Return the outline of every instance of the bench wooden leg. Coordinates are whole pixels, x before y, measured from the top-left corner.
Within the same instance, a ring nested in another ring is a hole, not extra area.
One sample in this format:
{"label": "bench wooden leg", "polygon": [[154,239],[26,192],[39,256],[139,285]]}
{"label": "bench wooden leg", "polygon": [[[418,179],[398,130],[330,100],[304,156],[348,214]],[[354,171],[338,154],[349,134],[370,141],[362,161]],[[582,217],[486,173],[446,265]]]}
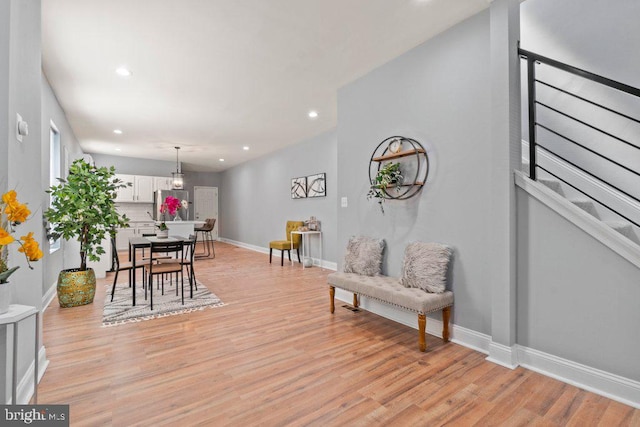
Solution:
{"label": "bench wooden leg", "polygon": [[450,319],[451,307],[448,307],[444,308],[442,314],[443,328],[442,335],[444,343],[449,341],[449,323]]}
{"label": "bench wooden leg", "polygon": [[335,293],[335,287],[331,286],[329,287],[330,299],[330,312],[333,313],[334,313],[335,309],[334,301]]}
{"label": "bench wooden leg", "polygon": [[358,302],[358,297],[356,293],[354,293],[353,296],[353,304],[354,308],[358,308],[359,307]]}
{"label": "bench wooden leg", "polygon": [[418,315],[419,337],[419,348],[421,352],[425,352],[426,350],[426,339],[425,335],[426,327],[426,317],[423,313]]}

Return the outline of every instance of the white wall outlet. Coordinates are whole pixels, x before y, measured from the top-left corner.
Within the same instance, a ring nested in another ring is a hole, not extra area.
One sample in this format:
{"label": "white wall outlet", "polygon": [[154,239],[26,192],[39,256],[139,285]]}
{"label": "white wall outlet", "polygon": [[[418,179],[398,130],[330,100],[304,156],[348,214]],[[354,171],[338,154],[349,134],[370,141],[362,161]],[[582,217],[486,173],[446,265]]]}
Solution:
{"label": "white wall outlet", "polygon": [[341,200],[341,207],[345,208],[348,207],[348,201],[347,197],[342,197]]}

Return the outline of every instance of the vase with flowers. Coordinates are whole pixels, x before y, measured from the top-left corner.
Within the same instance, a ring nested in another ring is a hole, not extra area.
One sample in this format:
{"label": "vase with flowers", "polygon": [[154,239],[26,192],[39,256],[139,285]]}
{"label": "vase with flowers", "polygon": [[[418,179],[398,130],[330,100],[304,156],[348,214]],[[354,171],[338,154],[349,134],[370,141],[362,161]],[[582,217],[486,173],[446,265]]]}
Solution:
{"label": "vase with flowers", "polygon": [[167,196],[164,200],[160,207],[160,224],[157,226],[159,230],[157,234],[157,238],[164,238],[168,237],[168,226],[166,225],[167,215],[171,217],[175,217],[178,215],[178,211],[181,207],[181,203],[179,199],[175,197],[171,196]]}
{"label": "vase with flowers", "polygon": [[8,311],[10,303],[10,297],[9,278],[20,266],[9,267],[8,250],[10,244],[15,244],[19,245],[18,251],[24,254],[29,268],[33,269],[31,262],[37,261],[43,257],[43,253],[40,248],[38,243],[33,236],[34,232],[30,232],[18,239],[13,236],[17,227],[28,219],[30,211],[25,204],[20,203],[17,199],[17,194],[15,190],[10,190],[2,196],[0,204],[0,315]]}

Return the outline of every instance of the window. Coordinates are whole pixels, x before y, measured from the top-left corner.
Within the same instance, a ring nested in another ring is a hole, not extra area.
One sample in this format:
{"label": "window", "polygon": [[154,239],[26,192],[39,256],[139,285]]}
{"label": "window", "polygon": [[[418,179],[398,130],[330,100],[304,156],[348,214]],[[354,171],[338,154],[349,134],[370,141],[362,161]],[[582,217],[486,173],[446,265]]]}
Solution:
{"label": "window", "polygon": [[[50,125],[50,153],[49,185],[56,185],[59,183],[58,178],[61,177],[61,158],[60,133],[55,125],[51,120]],[[54,240],[50,237],[49,241],[50,245],[50,253],[51,253],[57,250],[61,247],[60,239]],[[49,206],[51,206],[51,199],[49,202]]]}

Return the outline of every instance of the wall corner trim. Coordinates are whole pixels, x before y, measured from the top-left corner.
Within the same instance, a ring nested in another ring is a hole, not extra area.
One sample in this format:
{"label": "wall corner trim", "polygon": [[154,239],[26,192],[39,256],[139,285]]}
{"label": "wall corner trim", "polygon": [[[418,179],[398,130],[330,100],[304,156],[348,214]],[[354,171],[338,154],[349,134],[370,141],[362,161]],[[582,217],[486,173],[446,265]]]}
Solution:
{"label": "wall corner trim", "polygon": [[502,344],[497,343],[492,341],[489,346],[489,355],[486,360],[496,364],[500,365],[509,369],[514,369],[519,366],[518,361],[517,354],[515,346],[510,347]]}

